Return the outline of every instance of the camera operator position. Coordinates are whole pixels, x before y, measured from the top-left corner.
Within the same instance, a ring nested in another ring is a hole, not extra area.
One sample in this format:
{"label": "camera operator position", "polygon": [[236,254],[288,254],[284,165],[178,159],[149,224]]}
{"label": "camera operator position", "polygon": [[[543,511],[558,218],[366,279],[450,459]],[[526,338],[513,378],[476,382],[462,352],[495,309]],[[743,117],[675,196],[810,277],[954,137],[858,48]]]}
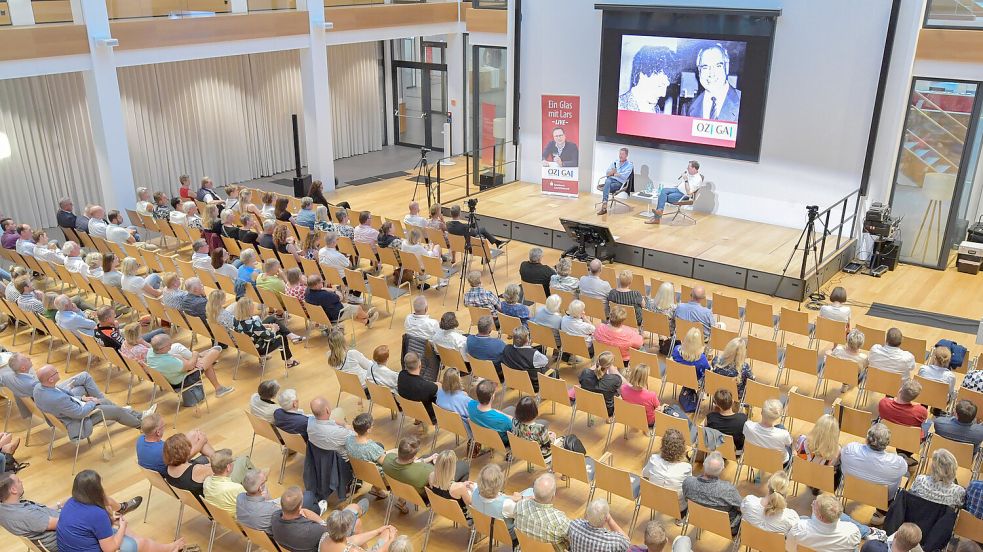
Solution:
{"label": "camera operator position", "polygon": [[478,227],[477,224],[471,224],[477,203],[477,198],[471,198],[466,202],[471,215],[468,222],[460,220],[461,214],[461,209],[459,205],[453,205],[450,209],[450,215],[452,220],[446,222],[446,229],[449,234],[461,236],[467,236],[482,237],[497,247],[501,247],[505,242],[492,234],[483,227]]}

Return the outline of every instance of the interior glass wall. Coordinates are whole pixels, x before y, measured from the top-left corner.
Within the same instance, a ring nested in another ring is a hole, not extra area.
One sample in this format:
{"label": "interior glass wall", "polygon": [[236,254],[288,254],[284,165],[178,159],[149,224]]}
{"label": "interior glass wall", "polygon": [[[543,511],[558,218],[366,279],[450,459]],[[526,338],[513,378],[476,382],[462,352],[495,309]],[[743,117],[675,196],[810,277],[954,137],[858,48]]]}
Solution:
{"label": "interior glass wall", "polygon": [[513,180],[511,176],[504,173],[508,169],[511,173],[514,168],[506,163],[506,141],[510,133],[506,123],[508,78],[507,53],[505,48],[474,45],[472,49],[471,85],[473,98],[470,113],[473,138],[472,142],[477,145],[478,153],[472,157],[473,174],[478,175],[478,184],[482,189]]}
{"label": "interior glass wall", "polygon": [[392,40],[393,80],[394,127],[397,145],[421,147],[439,151],[443,150],[443,126],[447,119],[447,85],[446,44],[442,36]]}
{"label": "interior glass wall", "polygon": [[944,269],[950,262],[952,248],[965,238],[968,210],[979,147],[979,104],[977,100],[979,83],[916,79],[912,88],[891,201],[893,216],[903,217],[900,226],[901,247],[899,261]]}

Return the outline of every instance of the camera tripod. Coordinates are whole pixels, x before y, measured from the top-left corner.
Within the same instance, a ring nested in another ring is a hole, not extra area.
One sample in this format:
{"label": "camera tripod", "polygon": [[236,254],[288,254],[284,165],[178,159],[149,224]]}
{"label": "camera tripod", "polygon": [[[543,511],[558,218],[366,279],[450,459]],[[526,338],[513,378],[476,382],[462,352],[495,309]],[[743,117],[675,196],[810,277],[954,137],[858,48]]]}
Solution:
{"label": "camera tripod", "polygon": [[412,200],[416,201],[418,192],[422,183],[426,189],[426,195],[428,208],[435,202],[439,202],[436,190],[432,189],[431,168],[426,156],[431,150],[422,147],[420,151],[421,157],[410,171],[416,171],[415,186]]}
{"label": "camera tripod", "polygon": [[[469,270],[468,267],[473,254],[472,237],[476,237],[480,240],[481,239],[475,214],[476,214],[477,198],[471,198],[467,200],[468,214],[468,221],[467,234],[465,234],[463,259],[462,260],[457,303],[455,308],[459,309],[463,298],[465,281]],[[489,259],[489,271],[492,283],[496,296],[499,294],[493,270]],[[481,255],[482,262],[485,262],[485,256]]]}
{"label": "camera tripod", "polygon": [[[812,253],[814,275],[816,280],[815,291],[808,296],[810,300],[806,307],[812,310],[818,310],[826,296],[820,290],[821,286],[818,263],[818,255],[815,237],[815,223],[819,216],[819,206],[807,206],[807,221],[788,259],[774,290],[771,294],[773,298],[777,296],[783,282],[787,278],[786,274],[794,259],[796,252],[800,250],[804,239],[806,244],[801,249],[803,254],[800,271],[800,278],[804,279],[808,263],[810,248]],[[799,302],[799,311],[805,299],[805,295]]]}

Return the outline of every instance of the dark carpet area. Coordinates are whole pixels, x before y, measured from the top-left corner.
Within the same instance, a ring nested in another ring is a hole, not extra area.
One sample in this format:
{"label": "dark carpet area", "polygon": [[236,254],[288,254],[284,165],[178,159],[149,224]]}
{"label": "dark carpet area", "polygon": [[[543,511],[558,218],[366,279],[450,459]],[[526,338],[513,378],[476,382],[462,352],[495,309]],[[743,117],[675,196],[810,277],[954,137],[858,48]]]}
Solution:
{"label": "dark carpet area", "polygon": [[976,320],[936,313],[877,303],[873,303],[866,314],[871,316],[904,322],[928,326],[966,334],[977,334],[980,322]]}

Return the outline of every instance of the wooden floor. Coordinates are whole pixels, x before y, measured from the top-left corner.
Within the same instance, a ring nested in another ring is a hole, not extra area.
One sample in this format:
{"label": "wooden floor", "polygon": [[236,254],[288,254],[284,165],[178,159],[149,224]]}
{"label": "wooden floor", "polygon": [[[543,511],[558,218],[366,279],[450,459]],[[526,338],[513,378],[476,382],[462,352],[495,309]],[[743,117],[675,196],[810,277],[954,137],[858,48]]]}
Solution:
{"label": "wooden floor", "polygon": [[[515,182],[478,194],[478,214],[561,231],[560,217],[609,227],[617,243],[652,249],[774,274],[781,274],[801,234],[801,230],[700,212],[692,212],[696,225],[680,217],[672,222],[667,216],[663,225],[649,225],[637,214],[650,208],[648,201],[629,199],[630,211],[618,204],[605,216],[596,216],[596,205],[600,197],[584,193],[577,198],[542,195],[539,184]],[[403,177],[340,190],[336,195],[350,202],[354,210],[371,206],[376,213],[389,218],[402,217],[407,212],[406,197],[412,196],[412,184]],[[443,198],[460,197],[463,183],[452,179],[441,194]],[[790,276],[798,276],[802,256],[796,254],[788,272]],[[833,252],[836,240],[834,235],[829,242],[827,253]],[[444,201],[446,207],[454,202]]]}
{"label": "wooden floor", "polygon": [[[976,318],[983,309],[983,300],[978,290],[983,277],[904,266],[880,279],[856,275],[839,275],[828,285],[843,285],[849,290],[855,322],[883,329],[895,325],[909,335],[926,338],[931,343],[943,336],[968,345],[974,358],[981,350],[970,336],[865,316],[863,305],[874,301]],[[230,381],[236,355],[226,351],[217,367],[220,379],[237,387],[233,393],[217,400],[210,385],[206,384],[211,412],[182,411],[178,424],[178,432],[201,427],[216,448],[227,447],[238,453],[248,453],[252,434],[242,412],[260,380],[256,362],[244,361],[237,382]],[[99,470],[109,493],[121,500],[138,494],[147,498],[148,486],[136,464],[133,448],[138,432],[116,425],[110,429],[115,454],[109,459],[103,430],[95,431],[91,447],[83,446],[78,466]],[[70,496],[72,447],[59,435],[52,462],[45,461],[48,433],[37,428],[30,447],[22,445],[17,458],[33,465],[21,473],[29,499],[52,504]],[[280,362],[274,362],[266,377],[276,377],[285,388],[295,387],[305,408],[311,399],[320,394],[333,403],[338,396],[338,384],[325,363],[326,347],[324,337],[316,336],[307,347],[294,347],[301,365],[285,375]],[[178,509],[175,501],[155,491],[148,505],[129,515],[131,532],[165,541],[173,536]],[[278,497],[285,485],[302,485],[302,458],[288,461],[283,486],[276,483],[280,461],[279,448],[259,437],[252,457],[255,465],[271,468],[270,489]],[[387,344],[393,352],[399,350],[401,327],[409,305],[404,300],[396,311],[392,330],[387,329],[390,319],[385,315],[372,329],[357,329],[357,348],[368,355],[378,344]],[[337,196],[384,214],[401,215],[413,189],[409,182],[405,191],[372,198],[369,185],[345,189]],[[610,448],[615,466],[640,474],[647,439],[634,432],[629,440],[622,439],[620,427]],[[436,521],[428,549],[438,551],[460,550],[467,541],[467,532],[440,520]],[[582,438],[592,456],[601,456],[608,427],[603,422],[587,428],[585,417],[579,416],[573,430]],[[587,487],[576,482],[558,492],[557,505],[576,517],[583,512],[587,496]],[[393,515],[391,523],[421,546],[428,512]],[[200,516],[186,510],[182,533],[191,542],[206,546],[210,524]],[[499,264],[496,274],[499,287],[518,280],[517,267],[530,247],[514,242],[509,265]],[[396,425],[382,409],[375,408],[375,435],[388,449],[395,446]],[[459,283],[454,280],[446,300],[436,289],[427,292],[434,317],[453,308]],[[708,292],[722,291],[741,299],[769,300],[775,305],[796,308],[797,303],[710,284]],[[515,465],[505,486],[509,492],[527,488],[538,473],[527,473],[524,465]],[[705,533],[695,546],[695,551],[724,551],[732,542]],[[244,538],[220,531],[215,551],[245,550]],[[569,420],[569,410],[560,406],[554,416],[547,410],[542,417],[550,422],[552,428],[562,434]],[[624,527],[630,522],[632,507],[628,501],[613,497],[613,515]],[[133,391],[132,405],[139,409],[147,408],[151,386],[143,381]],[[380,525],[385,513],[382,501],[374,501],[364,522],[368,529]],[[799,495],[790,499],[790,507],[807,516],[812,496],[800,486]],[[126,398],[126,378],[119,374],[113,379],[110,397],[121,405]],[[11,329],[0,334],[0,343],[13,350],[27,351],[26,332],[13,347]],[[349,421],[365,407],[347,394],[340,400]],[[172,434],[175,402],[169,398],[159,405],[168,423],[168,434]],[[19,542],[0,530],[0,550],[23,550]],[[693,285],[696,281],[638,269],[645,277],[656,276],[675,283]],[[743,480],[737,485],[742,494],[763,494],[763,486]],[[8,430],[23,437],[27,428],[15,410]],[[784,389],[794,385],[810,389],[814,379],[795,373]],[[756,377],[764,381],[774,381],[774,367],[755,366]],[[871,509],[851,504],[847,510],[865,522],[870,517]],[[491,459],[486,455],[476,460],[471,473],[472,479],[488,461],[503,462],[500,456]],[[578,370],[564,365],[560,374],[571,384],[575,383]],[[90,370],[100,383],[105,382],[106,366],[97,363]],[[441,449],[454,446],[454,440],[442,432],[437,447]],[[55,351],[53,359],[60,369],[65,370],[64,350]],[[70,369],[73,373],[85,368],[85,359],[73,358]],[[798,422],[791,428],[794,436],[809,430],[807,423]],[[545,263],[555,264],[560,252],[547,249]],[[642,542],[641,523],[632,535],[633,542]],[[470,321],[466,310],[461,309],[462,330]],[[44,362],[43,352],[34,356],[36,368]],[[514,404],[517,395],[510,392],[504,404]],[[667,521],[669,533],[678,534],[679,528]],[[852,402],[857,391],[851,389],[844,400]],[[734,466],[728,466],[725,476],[734,477]],[[829,404],[835,397],[832,388],[825,398]],[[662,397],[671,401],[671,386]],[[302,332],[303,326],[294,321],[293,328]],[[643,509],[641,519],[647,519],[648,511]],[[482,206],[493,203],[482,198]]]}

